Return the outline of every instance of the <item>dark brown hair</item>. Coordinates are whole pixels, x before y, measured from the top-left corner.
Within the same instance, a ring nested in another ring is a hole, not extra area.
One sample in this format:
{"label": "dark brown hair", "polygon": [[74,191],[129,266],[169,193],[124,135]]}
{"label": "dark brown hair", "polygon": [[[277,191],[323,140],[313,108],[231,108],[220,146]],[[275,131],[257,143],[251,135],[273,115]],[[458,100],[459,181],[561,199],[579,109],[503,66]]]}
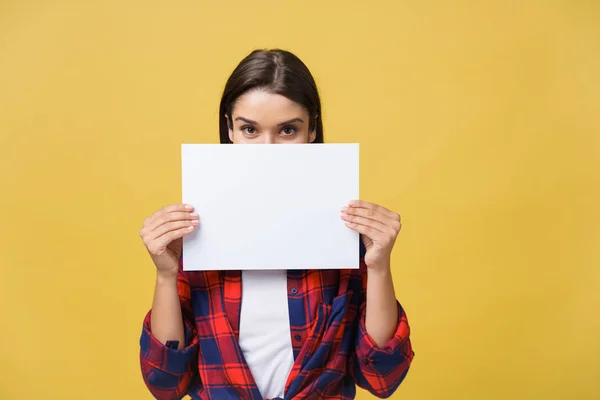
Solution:
{"label": "dark brown hair", "polygon": [[240,96],[253,89],[260,89],[284,96],[291,100],[300,104],[309,112],[309,131],[316,130],[316,137],[313,143],[323,143],[323,131],[320,100],[316,84],[309,70],[303,62],[291,52],[279,49],[254,50],[241,61],[230,76],[225,86],[220,105],[219,116],[220,143],[225,144],[232,143],[229,137],[229,127],[227,117],[232,121],[232,107]]}

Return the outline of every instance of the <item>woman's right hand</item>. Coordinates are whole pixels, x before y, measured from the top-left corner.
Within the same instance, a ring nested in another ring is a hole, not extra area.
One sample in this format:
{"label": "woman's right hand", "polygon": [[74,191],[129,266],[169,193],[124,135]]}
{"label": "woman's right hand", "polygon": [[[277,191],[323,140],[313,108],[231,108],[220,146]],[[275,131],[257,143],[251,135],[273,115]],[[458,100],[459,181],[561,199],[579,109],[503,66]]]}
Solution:
{"label": "woman's right hand", "polygon": [[157,269],[158,275],[164,277],[177,277],[179,266],[179,261],[182,249],[182,237],[194,231],[199,224],[199,218],[197,214],[193,212],[193,207],[186,204],[179,204],[163,207],[145,220],[140,235]]}

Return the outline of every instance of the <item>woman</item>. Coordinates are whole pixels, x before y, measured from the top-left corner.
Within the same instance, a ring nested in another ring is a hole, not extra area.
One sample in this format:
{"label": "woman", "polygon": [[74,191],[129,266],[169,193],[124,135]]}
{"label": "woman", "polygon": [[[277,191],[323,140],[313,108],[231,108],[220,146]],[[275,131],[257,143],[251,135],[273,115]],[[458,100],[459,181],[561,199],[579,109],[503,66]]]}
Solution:
{"label": "woman", "polygon": [[[379,397],[389,397],[404,379],[413,357],[406,316],[395,296],[390,267],[390,254],[401,227],[400,216],[376,204],[356,200],[343,209],[340,216],[349,228],[361,234],[361,268],[354,270],[250,271],[182,271],[182,237],[197,229],[201,221],[192,206],[183,204],[164,207],[145,220],[140,234],[157,269],[157,277],[153,304],[144,321],[140,355],[144,381],[154,396],[160,399],[181,399],[186,393],[195,399],[354,399],[357,384]],[[316,85],[307,67],[293,54],[281,50],[257,51],[248,55],[236,68],[226,84],[220,106],[220,140],[222,144],[255,143],[324,143],[320,101]]]}

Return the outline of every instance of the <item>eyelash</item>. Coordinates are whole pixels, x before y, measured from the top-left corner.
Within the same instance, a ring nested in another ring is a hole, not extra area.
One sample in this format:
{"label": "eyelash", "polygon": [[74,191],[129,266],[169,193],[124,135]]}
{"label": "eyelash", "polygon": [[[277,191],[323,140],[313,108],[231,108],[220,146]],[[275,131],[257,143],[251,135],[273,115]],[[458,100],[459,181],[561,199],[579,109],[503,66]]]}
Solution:
{"label": "eyelash", "polygon": [[[252,126],[248,125],[240,127],[242,128],[240,129],[245,133],[249,135],[253,135],[256,131],[256,128]],[[286,126],[282,128],[282,131],[288,130],[292,130],[291,131],[290,133],[286,133],[285,136],[290,136],[296,133],[298,129],[294,126]],[[249,129],[254,131],[252,132],[247,131],[249,130]]]}
{"label": "eyelash", "polygon": [[[251,135],[256,132],[256,128],[252,126],[242,126],[241,129],[243,132],[248,134]],[[251,129],[255,131],[253,132],[252,133],[247,131],[247,129]]]}
{"label": "eyelash", "polygon": [[292,131],[290,134],[286,134],[286,136],[289,135],[295,134],[297,132],[297,128],[294,126],[284,126],[286,127],[282,128],[282,131],[289,129],[293,130]]}

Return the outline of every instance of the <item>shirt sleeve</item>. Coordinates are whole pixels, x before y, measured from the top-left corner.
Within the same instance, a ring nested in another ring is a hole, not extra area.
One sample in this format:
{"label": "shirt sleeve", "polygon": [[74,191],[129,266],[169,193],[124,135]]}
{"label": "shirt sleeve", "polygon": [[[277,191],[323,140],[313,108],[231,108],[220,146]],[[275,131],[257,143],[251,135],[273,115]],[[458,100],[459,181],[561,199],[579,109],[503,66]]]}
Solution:
{"label": "shirt sleeve", "polygon": [[361,263],[362,289],[357,334],[355,341],[355,351],[351,359],[353,365],[351,369],[356,384],[360,387],[367,390],[379,398],[386,398],[392,395],[402,382],[407,374],[414,355],[410,339],[410,329],[406,315],[400,304],[397,300],[398,318],[394,335],[384,346],[379,347],[367,332],[365,323],[366,311],[366,294],[367,272],[363,259],[364,255],[361,242]]}
{"label": "shirt sleeve", "polygon": [[145,384],[153,396],[160,400],[178,400],[185,396],[195,375],[197,359],[198,343],[198,337],[194,325],[193,314],[191,308],[189,283],[187,277],[182,269],[182,264],[180,259],[180,269],[178,275],[178,288],[184,324],[185,343],[183,349],[177,350],[177,342],[169,341],[164,345],[151,333],[151,309],[147,314],[143,322],[143,327],[140,342],[140,360],[142,373]]}

